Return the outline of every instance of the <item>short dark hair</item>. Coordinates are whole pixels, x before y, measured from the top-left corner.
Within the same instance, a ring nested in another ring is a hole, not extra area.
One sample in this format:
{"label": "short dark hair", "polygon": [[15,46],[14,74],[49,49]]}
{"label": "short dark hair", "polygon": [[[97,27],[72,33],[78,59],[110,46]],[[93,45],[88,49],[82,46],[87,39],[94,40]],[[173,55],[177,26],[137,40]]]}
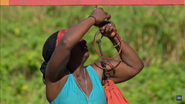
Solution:
{"label": "short dark hair", "polygon": [[47,83],[45,81],[45,71],[47,64],[49,61],[51,57],[53,52],[54,52],[56,43],[57,36],[59,31],[56,32],[49,37],[44,44],[42,51],[42,55],[44,59],[44,61],[41,65],[40,70],[42,72],[43,76],[43,83]]}

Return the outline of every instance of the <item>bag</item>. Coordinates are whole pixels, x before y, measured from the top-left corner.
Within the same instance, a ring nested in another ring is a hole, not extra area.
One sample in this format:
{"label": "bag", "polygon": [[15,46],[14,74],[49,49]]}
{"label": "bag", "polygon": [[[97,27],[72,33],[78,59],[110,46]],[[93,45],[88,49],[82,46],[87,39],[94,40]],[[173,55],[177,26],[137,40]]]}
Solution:
{"label": "bag", "polygon": [[[111,79],[110,81],[110,76],[107,69],[106,70],[106,65],[104,64],[106,64],[103,59],[102,57],[101,67],[102,65],[103,69],[104,72],[103,72],[107,79],[105,80],[104,89],[107,100],[107,104],[129,104],[129,103],[122,93],[116,85]],[[112,66],[113,70],[116,70],[113,68]]]}
{"label": "bag", "polygon": [[[129,104],[129,103],[122,93],[113,81],[109,79],[110,77],[110,76],[107,69],[106,70],[106,66],[105,59],[102,57],[101,58],[101,65],[103,69],[104,72],[103,72],[107,79],[105,80],[105,84],[104,89],[107,100],[107,104]],[[104,56],[103,55],[103,54],[101,50],[101,46],[100,45],[101,39],[100,39],[96,41],[98,44],[101,56]],[[113,69],[115,68],[113,67],[112,67]]]}
{"label": "bag", "polygon": [[113,81],[109,79],[108,78],[105,82],[105,86],[104,89],[107,100],[107,104],[129,104],[129,103],[122,93]]}

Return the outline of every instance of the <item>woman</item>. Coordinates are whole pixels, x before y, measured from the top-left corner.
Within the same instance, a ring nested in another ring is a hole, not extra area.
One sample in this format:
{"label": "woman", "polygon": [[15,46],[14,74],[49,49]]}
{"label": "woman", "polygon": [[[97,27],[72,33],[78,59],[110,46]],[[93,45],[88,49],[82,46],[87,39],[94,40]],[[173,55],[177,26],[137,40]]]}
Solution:
{"label": "woman", "polygon": [[[51,35],[47,40],[44,45],[43,50],[43,56],[45,61],[40,68],[43,74],[43,78],[46,85],[46,94],[48,101],[52,104],[105,104],[107,103],[104,91],[102,85],[104,85],[104,80],[106,80],[106,77],[103,72],[102,67],[100,62],[94,63],[85,67],[84,64],[88,57],[89,57],[89,53],[86,45],[86,41],[81,39],[85,34],[93,25],[98,26],[105,20],[108,20],[112,17],[108,13],[104,12],[102,8],[96,8],[89,17],[78,24],[67,30],[62,30]],[[106,64],[106,68],[109,70],[110,78],[113,82],[118,83],[123,82],[130,79],[136,75],[141,71],[143,67],[143,63],[133,49],[122,40],[123,43],[122,48],[123,46],[120,56],[122,61],[109,61],[109,64],[116,66],[114,72],[110,70],[113,68]],[[100,28],[103,35],[110,39],[117,49],[121,48],[120,47],[119,41],[116,37],[116,35],[113,31],[117,30],[115,26],[111,21],[110,24],[107,24]],[[66,34],[62,36],[61,34]]]}

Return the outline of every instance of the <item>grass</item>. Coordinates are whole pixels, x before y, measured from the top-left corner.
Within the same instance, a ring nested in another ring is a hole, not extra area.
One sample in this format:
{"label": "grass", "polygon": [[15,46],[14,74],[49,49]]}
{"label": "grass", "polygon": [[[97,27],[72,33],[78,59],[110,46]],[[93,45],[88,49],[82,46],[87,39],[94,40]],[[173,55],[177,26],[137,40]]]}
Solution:
{"label": "grass", "polygon": [[[112,15],[111,21],[112,21],[116,24],[118,32],[125,41],[136,51],[143,61],[146,67],[134,78],[124,83],[118,84],[118,86],[131,104],[185,104],[185,100],[180,101],[176,101],[176,95],[180,95],[185,96],[185,82],[184,71],[185,67],[184,63],[185,41],[185,29],[184,31],[185,23],[185,6],[99,6]],[[1,38],[1,65],[0,76],[1,85],[0,87],[1,91],[0,100],[1,104],[47,104],[45,92],[45,86],[42,82],[42,75],[39,69],[42,61],[42,46],[49,35],[59,30],[68,28],[78,23],[82,20],[88,17],[94,8],[94,6],[36,6],[38,7],[30,6],[1,6],[1,28],[0,32]],[[91,56],[90,57],[85,64],[87,65],[93,62],[100,60],[94,49],[93,42],[94,35],[98,28],[92,27],[84,37],[87,40]],[[104,40],[103,46],[106,46],[103,51],[111,56],[116,54],[109,45],[109,40]]]}

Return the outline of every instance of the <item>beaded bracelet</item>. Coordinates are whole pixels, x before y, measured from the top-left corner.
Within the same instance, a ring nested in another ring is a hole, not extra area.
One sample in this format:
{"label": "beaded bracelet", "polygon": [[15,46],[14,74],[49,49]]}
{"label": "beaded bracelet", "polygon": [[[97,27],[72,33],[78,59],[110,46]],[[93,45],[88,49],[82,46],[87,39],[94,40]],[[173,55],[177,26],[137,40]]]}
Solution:
{"label": "beaded bracelet", "polygon": [[115,48],[120,45],[120,41],[117,45],[114,45]]}
{"label": "beaded bracelet", "polygon": [[[114,45],[115,48],[120,45],[121,42],[120,42],[116,45]],[[122,42],[122,37],[121,40]]]}

